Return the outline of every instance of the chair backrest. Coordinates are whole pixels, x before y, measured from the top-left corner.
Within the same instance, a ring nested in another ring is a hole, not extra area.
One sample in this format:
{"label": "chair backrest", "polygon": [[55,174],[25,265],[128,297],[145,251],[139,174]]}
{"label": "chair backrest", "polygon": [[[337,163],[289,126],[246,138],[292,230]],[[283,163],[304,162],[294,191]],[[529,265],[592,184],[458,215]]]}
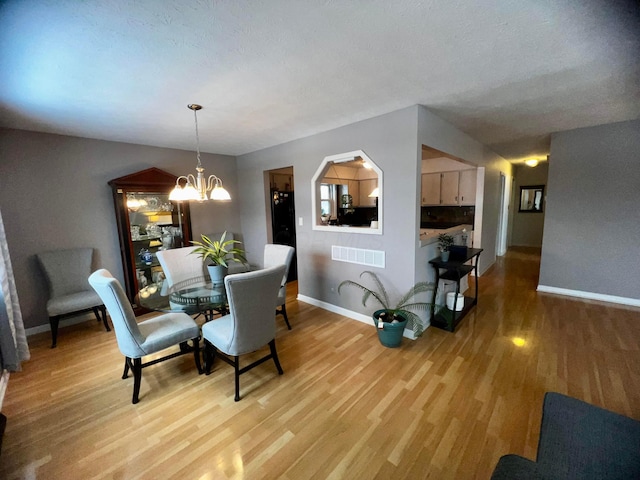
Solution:
{"label": "chair backrest", "polygon": [[194,246],[158,251],[156,255],[163,269],[169,288],[176,284],[192,278],[205,276],[204,265],[201,256],[191,253],[198,247]]}
{"label": "chair backrest", "polygon": [[271,268],[225,276],[225,286],[227,294],[230,314],[233,320],[232,332],[229,338],[228,353],[232,355],[240,355],[257,350],[275,338],[276,329],[275,320],[275,312],[277,300],[277,295],[285,268],[283,264]]}
{"label": "chair backrest", "polygon": [[37,258],[44,271],[50,290],[50,297],[54,298],[70,294],[91,290],[87,280],[92,270],[93,248],[77,248],[75,249],[59,250],[40,253],[36,255]]}
{"label": "chair backrest", "polygon": [[146,340],[140,331],[136,319],[135,314],[123,289],[119,282],[105,269],[100,269],[89,276],[89,283],[101,298],[111,317],[115,332],[118,346],[122,354],[130,358],[139,358],[147,353],[139,346]]}
{"label": "chair backrest", "polygon": [[285,267],[284,275],[282,279],[281,285],[285,285],[287,280],[288,273],[293,257],[295,250],[293,247],[284,245],[272,244],[266,244],[264,248],[264,263],[263,261],[264,268],[267,268],[278,265],[284,265]]}

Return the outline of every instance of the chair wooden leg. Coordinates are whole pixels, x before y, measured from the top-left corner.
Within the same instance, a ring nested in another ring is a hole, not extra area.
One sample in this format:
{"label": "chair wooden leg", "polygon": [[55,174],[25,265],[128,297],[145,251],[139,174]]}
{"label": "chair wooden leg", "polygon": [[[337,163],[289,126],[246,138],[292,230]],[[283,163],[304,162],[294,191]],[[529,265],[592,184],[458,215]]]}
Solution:
{"label": "chair wooden leg", "polygon": [[206,339],[204,342],[204,358],[205,364],[204,368],[206,375],[210,375],[215,355],[215,347],[209,342]]}
{"label": "chair wooden leg", "polygon": [[102,305],[97,308],[99,308],[101,312],[102,318],[103,323],[107,332],[111,331],[111,329],[108,323],[107,316],[106,306]]}
{"label": "chair wooden leg", "polygon": [[282,304],[281,308],[281,312],[284,317],[286,324],[289,330],[291,330],[291,326],[289,322],[286,310],[286,305],[284,304]]}
{"label": "chair wooden leg", "polygon": [[52,339],[52,343],[51,348],[56,348],[57,344],[57,338],[60,316],[56,316],[52,317],[49,317],[51,331]]}
{"label": "chair wooden leg", "polygon": [[125,357],[125,363],[122,379],[124,379],[128,378],[128,374],[130,367],[133,367],[130,364],[131,360],[127,357]]}
{"label": "chair wooden leg", "polygon": [[234,399],[237,403],[240,399],[240,375],[239,362],[239,358],[238,356],[234,356],[233,361],[235,373],[235,395]]}
{"label": "chair wooden leg", "polygon": [[273,359],[279,374],[282,375],[283,371],[278,358],[276,349],[275,340],[274,338],[273,340],[269,342],[270,352],[271,350],[271,355]]}
{"label": "chair wooden leg", "polygon": [[201,355],[199,344],[199,337],[197,337],[192,340],[193,344],[194,354],[194,358],[198,373],[202,375],[203,372],[200,359],[200,353]]}
{"label": "chair wooden leg", "polygon": [[139,393],[141,384],[142,368],[142,358],[133,358],[133,367],[132,369],[134,377],[134,385],[132,403],[136,405],[139,401]]}

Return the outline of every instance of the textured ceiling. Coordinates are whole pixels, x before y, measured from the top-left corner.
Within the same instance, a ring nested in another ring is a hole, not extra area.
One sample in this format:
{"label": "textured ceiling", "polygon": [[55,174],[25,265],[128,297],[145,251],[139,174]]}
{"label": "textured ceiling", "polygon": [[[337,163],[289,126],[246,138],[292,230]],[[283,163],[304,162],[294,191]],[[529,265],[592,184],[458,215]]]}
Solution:
{"label": "textured ceiling", "polygon": [[548,153],[550,132],[640,118],[640,20],[637,1],[552,0],[499,0],[478,2],[474,0],[315,0],[135,0],[12,0],[0,2],[0,126],[110,140],[193,150],[195,145],[193,114],[185,105],[197,102],[205,107],[198,114],[202,151],[239,155],[420,103],[509,160]]}

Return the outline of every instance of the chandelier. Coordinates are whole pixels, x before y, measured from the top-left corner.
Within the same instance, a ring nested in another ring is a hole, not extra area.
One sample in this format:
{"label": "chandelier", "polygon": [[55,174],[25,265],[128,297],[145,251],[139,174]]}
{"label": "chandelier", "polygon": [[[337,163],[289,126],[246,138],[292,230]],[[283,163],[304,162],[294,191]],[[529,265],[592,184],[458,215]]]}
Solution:
{"label": "chandelier", "polygon": [[[189,104],[188,108],[194,111],[196,137],[197,157],[196,176],[189,174],[185,176],[179,176],[176,180],[176,187],[170,192],[169,200],[178,201],[188,201],[192,200],[202,202],[210,199],[217,201],[230,201],[231,198],[227,190],[223,187],[221,179],[215,175],[210,175],[207,179],[204,174],[204,169],[201,164],[199,144],[199,137],[197,117],[197,111],[203,108],[201,105],[193,104]],[[180,183],[181,179],[186,182],[183,188]],[[210,197],[207,192],[211,192]]]}

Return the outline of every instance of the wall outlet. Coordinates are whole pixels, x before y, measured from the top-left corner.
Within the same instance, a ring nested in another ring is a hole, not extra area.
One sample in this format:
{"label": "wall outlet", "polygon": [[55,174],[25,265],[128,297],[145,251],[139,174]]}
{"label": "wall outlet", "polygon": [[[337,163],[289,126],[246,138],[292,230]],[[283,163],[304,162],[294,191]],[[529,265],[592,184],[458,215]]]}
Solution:
{"label": "wall outlet", "polygon": [[303,217],[299,217],[298,222],[299,226],[303,226]]}

